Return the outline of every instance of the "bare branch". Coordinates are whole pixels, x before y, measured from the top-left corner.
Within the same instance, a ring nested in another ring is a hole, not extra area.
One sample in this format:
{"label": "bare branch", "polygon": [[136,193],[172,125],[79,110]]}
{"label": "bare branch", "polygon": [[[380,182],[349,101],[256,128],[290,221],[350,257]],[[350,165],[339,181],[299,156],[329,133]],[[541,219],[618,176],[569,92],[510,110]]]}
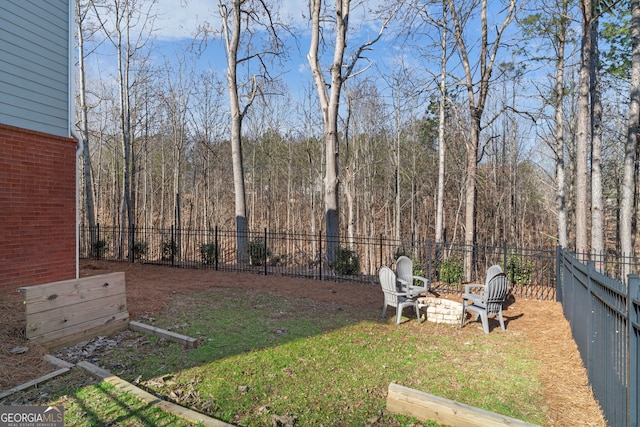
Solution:
{"label": "bare branch", "polygon": [[361,73],[362,72],[370,67],[370,64],[363,70],[357,73],[352,75],[352,73],[357,61],[360,59],[367,58],[361,55],[366,51],[372,50],[372,46],[380,40],[384,31],[391,21],[398,12],[399,8],[398,6],[385,20],[381,26],[377,35],[374,39],[367,42],[361,45],[357,50],[353,56],[350,64],[346,68],[344,76],[344,80]]}

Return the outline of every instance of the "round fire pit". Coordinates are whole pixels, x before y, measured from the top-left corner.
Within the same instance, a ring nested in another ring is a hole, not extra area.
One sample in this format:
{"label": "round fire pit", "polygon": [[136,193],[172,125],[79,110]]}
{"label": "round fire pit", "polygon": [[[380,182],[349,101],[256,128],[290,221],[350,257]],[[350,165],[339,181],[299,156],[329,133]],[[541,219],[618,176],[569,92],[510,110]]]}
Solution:
{"label": "round fire pit", "polygon": [[425,313],[426,320],[437,323],[460,324],[462,316],[462,304],[458,302],[442,298],[430,297],[422,297],[417,299],[420,312],[419,316]]}

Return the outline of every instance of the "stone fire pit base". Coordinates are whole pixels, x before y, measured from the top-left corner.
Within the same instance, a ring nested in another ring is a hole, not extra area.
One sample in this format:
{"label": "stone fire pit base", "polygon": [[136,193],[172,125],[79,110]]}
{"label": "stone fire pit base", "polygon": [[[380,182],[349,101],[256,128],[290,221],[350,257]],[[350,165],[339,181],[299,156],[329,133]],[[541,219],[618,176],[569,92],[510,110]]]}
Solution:
{"label": "stone fire pit base", "polygon": [[420,316],[424,313],[426,320],[437,323],[460,324],[462,316],[462,304],[458,302],[442,298],[430,297],[422,297],[418,299]]}

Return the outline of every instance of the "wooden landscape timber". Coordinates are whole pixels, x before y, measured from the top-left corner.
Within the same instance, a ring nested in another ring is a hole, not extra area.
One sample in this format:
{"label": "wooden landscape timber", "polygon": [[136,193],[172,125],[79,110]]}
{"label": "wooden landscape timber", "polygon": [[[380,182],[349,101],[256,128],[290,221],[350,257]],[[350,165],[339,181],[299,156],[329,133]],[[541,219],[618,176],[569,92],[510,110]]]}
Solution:
{"label": "wooden landscape timber", "polygon": [[129,315],[127,311],[125,277],[124,273],[117,272],[107,274],[19,288],[25,295],[26,319],[26,338],[50,349],[59,349],[99,335],[107,335],[128,328]]}
{"label": "wooden landscape timber", "polygon": [[198,347],[199,343],[197,339],[173,332],[163,329],[143,324],[132,320],[129,324],[129,328],[133,331],[144,333],[149,333],[165,339],[169,341],[178,343],[182,345],[186,348],[194,348]]}
{"label": "wooden landscape timber", "polygon": [[387,409],[391,412],[411,416],[423,421],[430,420],[435,421],[441,424],[459,427],[513,426],[520,427],[535,427],[535,425],[519,420],[460,403],[447,399],[399,385],[391,382],[388,389],[387,404]]}
{"label": "wooden landscape timber", "polygon": [[231,427],[231,425],[222,421],[207,416],[198,412],[171,402],[165,401],[114,375],[110,372],[86,361],[82,361],[76,365],[81,368],[93,376],[114,386],[119,390],[131,394],[136,398],[150,406],[156,406],[164,411],[172,414],[199,425],[214,427]]}
{"label": "wooden landscape timber", "polygon": [[40,384],[67,372],[72,368],[61,368],[57,370],[50,373],[27,382],[11,388],[0,393],[0,400],[12,394],[29,388]]}
{"label": "wooden landscape timber", "polygon": [[75,365],[48,354],[47,354],[42,357],[45,361],[57,367],[58,369],[45,375],[39,377],[4,391],[0,393],[0,400],[12,394],[40,384],[65,373],[75,366]]}

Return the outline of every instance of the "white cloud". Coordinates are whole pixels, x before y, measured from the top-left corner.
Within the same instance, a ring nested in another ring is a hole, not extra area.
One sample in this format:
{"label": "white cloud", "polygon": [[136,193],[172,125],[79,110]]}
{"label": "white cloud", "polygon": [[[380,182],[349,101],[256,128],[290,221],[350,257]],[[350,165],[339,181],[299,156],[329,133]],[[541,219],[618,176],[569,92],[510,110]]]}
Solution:
{"label": "white cloud", "polygon": [[[159,39],[180,39],[193,37],[199,25],[208,22],[217,27],[218,14],[217,7],[218,0],[157,0],[155,7],[158,17],[156,23],[157,30],[156,34]],[[293,28],[304,29],[309,29],[309,10],[307,1],[295,0],[282,0],[280,4],[278,14],[281,20],[287,23]],[[384,0],[369,0],[364,4],[354,4],[350,24],[355,28],[361,25],[365,17],[369,15],[370,10],[376,9]],[[371,24],[373,29],[377,28],[376,24]],[[333,3],[329,3],[329,7],[333,7]]]}
{"label": "white cloud", "polygon": [[158,0],[155,9],[158,16],[155,25],[158,29],[155,34],[160,39],[178,39],[193,38],[199,26],[206,22],[210,22],[217,17],[216,0]]}
{"label": "white cloud", "polygon": [[[218,27],[217,21],[219,20],[217,8],[218,0],[157,0],[154,10],[158,15],[156,23],[157,30],[155,34],[160,39],[168,40],[175,39],[192,38],[199,26],[206,22],[212,23],[214,27]],[[307,26],[308,22],[308,6],[298,0],[283,0],[279,12],[283,20],[296,28]]]}
{"label": "white cloud", "polygon": [[280,7],[280,16],[282,16],[285,21],[289,21],[292,26],[296,28],[304,28],[308,26],[309,22],[309,9],[308,2],[303,2],[299,0],[282,0]]}

